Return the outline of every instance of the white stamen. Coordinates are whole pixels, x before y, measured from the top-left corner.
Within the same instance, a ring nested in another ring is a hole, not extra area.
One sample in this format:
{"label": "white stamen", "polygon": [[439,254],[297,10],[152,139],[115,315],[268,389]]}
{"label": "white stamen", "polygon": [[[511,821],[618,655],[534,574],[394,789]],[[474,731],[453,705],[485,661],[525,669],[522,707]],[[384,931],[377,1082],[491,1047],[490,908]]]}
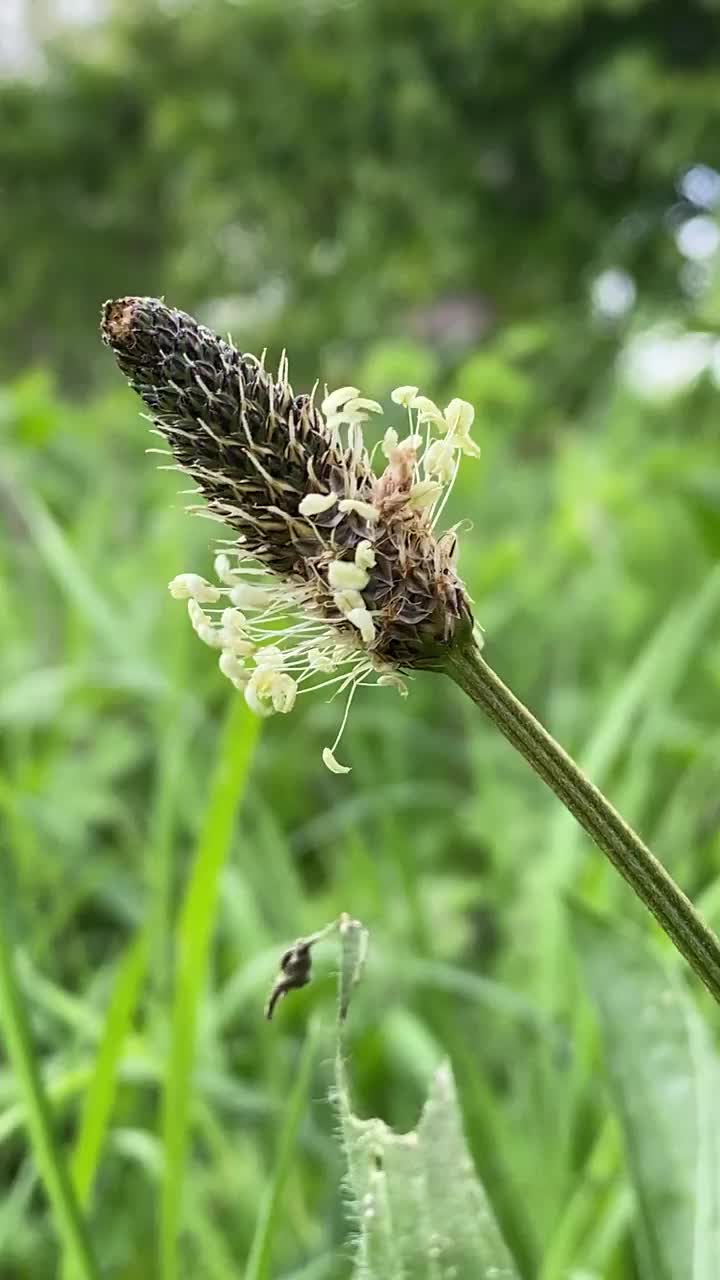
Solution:
{"label": "white stamen", "polygon": [[391,390],[391,401],[406,408],[414,407],[413,401],[417,395],[418,390],[417,386],[404,385]]}
{"label": "white stamen", "polygon": [[219,660],[219,666],[220,670],[233,684],[239,690],[244,690],[250,679],[251,674],[238,659],[234,653],[224,650],[221,654]]}
{"label": "white stamen", "polygon": [[333,560],[328,567],[328,579],[330,587],[340,590],[348,589],[362,591],[369,581],[369,576],[366,570],[361,568],[352,561]]}
{"label": "white stamen", "polygon": [[399,439],[397,431],[393,428],[388,428],[385,433],[382,444],[382,454],[389,460],[392,452],[397,448]]}
{"label": "white stamen", "polygon": [[279,647],[271,645],[266,645],[258,650],[255,656],[256,667],[268,670],[279,671],[284,667],[285,661],[285,656]]}
{"label": "white stamen", "polygon": [[315,670],[328,673],[333,672],[336,668],[336,664],[331,655],[325,651],[318,648],[313,648],[308,653],[308,665]]}
{"label": "white stamen", "polygon": [[275,711],[281,714],[286,714],[292,711],[296,700],[297,692],[297,684],[291,676],[285,673],[274,674],[270,692],[273,706]]}
{"label": "white stamen", "polygon": [[349,622],[358,629],[365,644],[369,645],[373,643],[376,637],[376,632],[371,613],[365,608],[357,608],[350,611],[347,616]]}
{"label": "white stamen", "polygon": [[340,511],[344,514],[352,512],[357,514],[369,523],[376,523],[380,517],[380,512],[373,504],[357,499],[342,499],[338,505]]}
{"label": "white stamen", "polygon": [[179,600],[194,600],[200,603],[213,603],[220,599],[221,595],[220,589],[211,585],[208,581],[199,575],[190,573],[177,575],[167,586],[172,597]]}
{"label": "white stamen", "polygon": [[444,412],[445,429],[451,435],[467,436],[476,415],[474,408],[470,403],[456,397],[449,403]]}
{"label": "white stamen", "polygon": [[346,402],[344,406],[344,413],[355,417],[359,415],[359,411],[366,411],[380,414],[384,413],[382,407],[377,401],[370,399],[361,397],[357,397]]}
{"label": "white stamen", "polygon": [[336,414],[341,407],[347,402],[360,394],[359,388],[348,386],[337,389],[326,396],[321,405],[321,411],[327,417]]}
{"label": "white stamen", "polygon": [[214,559],[214,571],[216,576],[224,585],[232,587],[238,583],[238,574],[236,570],[233,570],[229,556],[225,553],[221,553]]}
{"label": "white stamen", "polygon": [[218,649],[223,647],[223,637],[221,631],[210,625],[199,625],[195,629],[199,639],[209,647]]}
{"label": "white stamen", "polygon": [[410,488],[407,506],[413,509],[421,509],[431,506],[442,492],[443,486],[437,482],[427,480],[416,483]]}
{"label": "white stamen", "polygon": [[257,715],[262,718],[267,718],[273,714],[273,707],[264,700],[259,697],[257,689],[251,678],[244,690],[244,694],[245,700],[249,708]]}
{"label": "white stamen", "polygon": [[351,771],[350,767],[340,764],[334,755],[333,751],[329,747],[324,747],[322,754],[322,759],[327,769],[335,774],[346,774]]}
{"label": "white stamen", "polygon": [[337,495],[333,493],[327,494],[312,493],[306,495],[301,501],[298,508],[299,513],[304,516],[311,516],[322,513],[330,509],[335,503],[337,499]]}
{"label": "white stamen", "polygon": [[363,598],[359,591],[355,590],[345,590],[334,593],[333,598],[334,603],[339,612],[346,616],[354,609],[361,609],[365,607]]}
{"label": "white stamen", "polygon": [[418,412],[418,423],[432,422],[441,425],[445,428],[445,422],[442,411],[439,408],[432,400],[424,396],[416,396],[413,401],[411,407]]}
{"label": "white stamen", "polygon": [[409,692],[407,684],[405,680],[395,672],[385,672],[378,677],[375,683],[380,687],[391,687],[396,688],[402,698],[407,697]]}
{"label": "white stamen", "polygon": [[448,483],[452,477],[454,461],[454,450],[452,440],[435,440],[426,451],[423,458],[423,467],[426,477],[436,476],[442,484]]}
{"label": "white stamen", "polygon": [[276,597],[272,591],[242,583],[232,589],[230,593],[230,599],[233,605],[240,608],[256,609],[263,608],[275,603]]}
{"label": "white stamen", "polygon": [[355,552],[355,564],[362,569],[368,570],[374,567],[376,563],[376,555],[372,545],[368,540],[363,540],[357,546]]}

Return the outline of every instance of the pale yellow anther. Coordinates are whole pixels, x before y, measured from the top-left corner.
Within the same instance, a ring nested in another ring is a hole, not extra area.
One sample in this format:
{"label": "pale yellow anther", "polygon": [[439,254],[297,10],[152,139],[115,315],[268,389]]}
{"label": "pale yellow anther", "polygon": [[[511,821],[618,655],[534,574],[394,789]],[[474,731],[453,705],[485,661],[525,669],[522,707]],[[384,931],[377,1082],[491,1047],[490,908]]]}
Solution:
{"label": "pale yellow anther", "polygon": [[356,547],[354,559],[357,566],[362,569],[369,570],[375,566],[376,562],[376,554],[372,544],[368,540],[363,540]]}
{"label": "pale yellow anther", "polygon": [[309,651],[308,656],[308,664],[312,669],[320,672],[329,673],[336,669],[336,663],[331,654],[326,651],[319,648],[314,648]]}
{"label": "pale yellow anther", "polygon": [[413,399],[411,406],[418,414],[418,422],[431,422],[445,425],[443,414],[435,402],[425,396],[419,395]]}
{"label": "pale yellow anther", "polygon": [[412,486],[409,492],[408,501],[407,505],[413,509],[422,509],[432,505],[442,492],[444,486],[434,481],[426,480],[419,482]]}
{"label": "pale yellow anther", "polygon": [[224,585],[232,587],[236,585],[238,581],[238,575],[237,571],[233,570],[229,556],[225,553],[220,553],[215,557],[214,564],[214,571],[216,576]]}
{"label": "pale yellow anther", "polygon": [[383,413],[382,406],[376,401],[372,399],[361,397],[356,397],[345,403],[343,411],[345,414],[354,415],[364,411],[381,414]]}
{"label": "pale yellow anther", "polygon": [[453,474],[455,459],[455,451],[452,440],[442,439],[433,442],[426,451],[422,461],[425,474],[428,478],[437,477],[441,483],[448,483]]}
{"label": "pale yellow anther", "polygon": [[406,408],[411,406],[417,394],[418,390],[417,386],[404,385],[391,390],[391,401]]}
{"label": "pale yellow anther", "polygon": [[279,671],[284,667],[285,661],[285,656],[282,651],[278,646],[270,645],[265,645],[259,649],[255,655],[256,666],[261,669]]}
{"label": "pale yellow anther", "polygon": [[362,639],[365,644],[369,645],[373,643],[376,637],[376,631],[372,616],[365,607],[351,610],[347,616],[348,620],[360,633]]}
{"label": "pale yellow anther", "polygon": [[335,415],[340,409],[340,408],[355,397],[359,396],[360,392],[359,388],[349,386],[345,386],[337,389],[326,396],[321,405],[321,409],[325,417]]}
{"label": "pale yellow anther", "polygon": [[393,428],[388,428],[384,434],[382,446],[382,452],[387,459],[389,459],[393,451],[397,448],[399,439],[397,431]]}
{"label": "pale yellow anther", "polygon": [[336,560],[331,562],[328,568],[328,580],[330,587],[338,591],[345,590],[353,590],[362,591],[368,582],[369,576],[366,570],[361,568],[352,561],[344,561]]}
{"label": "pale yellow anther", "polygon": [[223,637],[221,631],[211,625],[201,624],[195,628],[196,633],[201,641],[209,647],[217,649],[223,647]]}
{"label": "pale yellow anther", "polygon": [[363,598],[359,591],[350,589],[351,590],[336,591],[333,595],[333,602],[340,613],[346,616],[354,609],[363,608],[365,607]]}
{"label": "pale yellow anther", "polygon": [[394,672],[386,672],[377,677],[376,684],[381,687],[391,687],[396,689],[403,698],[408,696],[408,687],[406,681],[398,674]]}
{"label": "pale yellow anther", "polygon": [[295,704],[297,693],[297,685],[294,679],[287,673],[273,673],[274,678],[271,685],[270,692],[273,708],[277,713],[284,714],[291,712]]}
{"label": "pale yellow anther", "polygon": [[443,415],[446,429],[450,435],[457,434],[461,436],[467,435],[473,423],[475,415],[474,407],[470,403],[456,397],[446,407]]}
{"label": "pale yellow anther", "polygon": [[301,501],[298,508],[299,513],[304,516],[310,517],[317,514],[323,513],[328,510],[335,504],[337,497],[335,493],[324,494],[312,493],[306,495]]}
{"label": "pale yellow anther", "polygon": [[241,609],[264,609],[273,603],[275,598],[272,591],[242,583],[233,588],[230,593],[230,599],[233,605]]}
{"label": "pale yellow anther", "polygon": [[219,668],[223,675],[232,682],[235,687],[239,690],[244,690],[251,676],[251,674],[243,665],[235,654],[227,650],[223,650],[219,659]]}
{"label": "pale yellow anther", "polygon": [[194,600],[200,603],[213,603],[221,598],[221,591],[199,575],[190,573],[184,573],[176,576],[168,585],[168,589],[172,597],[179,600]]}
{"label": "pale yellow anther", "polygon": [[380,512],[373,504],[359,499],[342,499],[338,505],[339,509],[343,514],[354,513],[369,523],[376,523],[380,517]]}
{"label": "pale yellow anther", "polygon": [[325,747],[322,753],[323,762],[330,771],[336,774],[346,774],[350,772],[350,767],[340,764],[336,758],[331,748]]}

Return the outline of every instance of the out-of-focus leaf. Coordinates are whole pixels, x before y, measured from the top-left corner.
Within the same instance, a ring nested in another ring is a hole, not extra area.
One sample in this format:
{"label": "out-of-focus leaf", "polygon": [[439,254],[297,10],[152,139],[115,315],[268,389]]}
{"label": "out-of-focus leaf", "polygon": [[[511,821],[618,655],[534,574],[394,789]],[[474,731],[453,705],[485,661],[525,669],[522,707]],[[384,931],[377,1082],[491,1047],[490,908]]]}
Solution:
{"label": "out-of-focus leaf", "polygon": [[348,1002],[364,956],[367,934],[358,922],[350,922],[341,931],[343,947],[338,998],[338,1049],[336,1061],[336,1085],[342,1135],[348,1167],[347,1187],[358,1234],[357,1280],[483,1280],[515,1280],[518,1274],[498,1228],[487,1197],[477,1177],[465,1141],[450,1064],[443,1063],[432,1080],[429,1096],[416,1128],[407,1134],[395,1134],[381,1119],[362,1120],[352,1113],[342,1045],[341,1033]]}
{"label": "out-of-focus leaf", "polygon": [[649,1280],[715,1280],[720,1252],[720,1065],[693,1003],[679,982],[641,938],[611,926],[595,915],[577,906],[573,910],[575,935],[590,992],[598,1013],[615,1103],[623,1130],[627,1157],[637,1197],[637,1247],[641,1276]]}

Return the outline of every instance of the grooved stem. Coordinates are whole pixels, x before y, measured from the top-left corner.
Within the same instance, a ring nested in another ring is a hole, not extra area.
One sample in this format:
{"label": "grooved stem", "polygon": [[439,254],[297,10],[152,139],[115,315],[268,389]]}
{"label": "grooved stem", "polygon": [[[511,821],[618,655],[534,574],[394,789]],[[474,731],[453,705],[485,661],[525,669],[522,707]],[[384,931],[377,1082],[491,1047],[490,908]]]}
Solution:
{"label": "grooved stem", "polygon": [[458,647],[450,652],[444,668],[447,673],[489,717],[513,746],[522,754],[535,771],[555,793],[652,913],[665,932],[716,1000],[720,1004],[720,940],[698,915],[690,901],[640,838],[533,715],[514,695],[475,649]]}

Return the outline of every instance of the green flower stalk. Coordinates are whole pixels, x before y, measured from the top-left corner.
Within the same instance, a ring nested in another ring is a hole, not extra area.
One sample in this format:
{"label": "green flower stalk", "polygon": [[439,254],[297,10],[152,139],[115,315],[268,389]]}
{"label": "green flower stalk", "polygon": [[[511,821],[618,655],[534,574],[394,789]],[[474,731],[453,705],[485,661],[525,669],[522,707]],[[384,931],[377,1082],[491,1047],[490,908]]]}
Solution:
{"label": "green flower stalk", "polygon": [[414,386],[398,387],[390,398],[407,413],[407,434],[388,427],[380,446],[385,466],[378,472],[363,440],[363,424],[383,407],[349,386],[322,396],[294,395],[284,355],[274,378],[254,355],[243,354],[186,314],[151,298],[128,297],[104,304],[102,336],[147,409],[154,429],[168,445],[173,467],[188,475],[204,501],[198,509],[233,532],[218,545],[214,584],[194,573],[178,575],[169,586],[172,596],[186,601],[192,625],[202,641],[219,651],[219,666],[257,714],[289,713],[299,693],[328,687],[347,696],[337,740],[323,751],[324,762],[335,773],[349,772],[334,756],[358,686],[391,686],[406,694],[405,676],[420,668],[446,673],[471,697],[558,796],[636,892],[718,1001],[720,997],[720,943],[644,843],[481,657],[482,633],[473,620],[469,598],[456,569],[457,532],[437,530],[462,457],[480,453],[469,434],[475,414],[471,405],[455,398],[443,411]]}

